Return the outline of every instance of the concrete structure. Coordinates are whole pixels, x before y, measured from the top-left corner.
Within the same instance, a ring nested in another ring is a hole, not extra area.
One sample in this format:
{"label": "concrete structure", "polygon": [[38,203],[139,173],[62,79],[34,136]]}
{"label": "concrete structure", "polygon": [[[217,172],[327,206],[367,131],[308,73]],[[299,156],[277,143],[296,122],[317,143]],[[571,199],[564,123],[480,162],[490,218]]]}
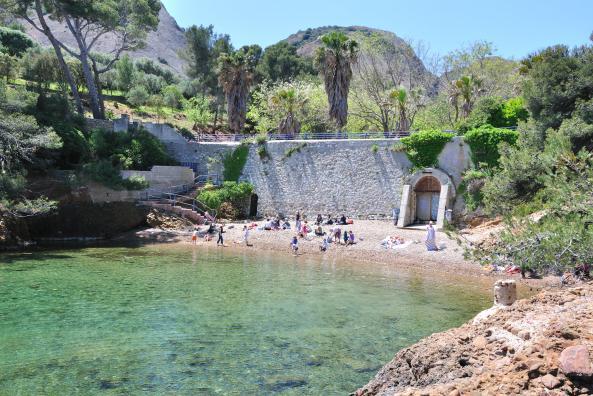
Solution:
{"label": "concrete structure", "polygon": [[517,293],[516,282],[513,280],[498,280],[494,286],[494,302],[495,306],[509,306],[513,304],[517,299]]}
{"label": "concrete structure", "polygon": [[127,170],[121,172],[122,178],[127,179],[133,176],[137,176],[144,177],[149,184],[151,189],[166,189],[174,186],[187,185],[193,185],[195,178],[193,170],[182,166],[153,166],[150,171],[145,171]]}
{"label": "concrete structure", "polygon": [[[438,166],[433,169],[424,169],[412,172],[412,166],[405,153],[392,151],[394,139],[360,140],[341,140],[271,141],[264,145],[270,157],[262,159],[257,153],[258,145],[252,144],[241,179],[254,185],[257,198],[257,215],[270,216],[279,214],[290,215],[299,210],[306,210],[311,217],[318,213],[365,218],[390,218],[394,212],[399,213],[398,226],[403,227],[420,222],[434,221],[437,228],[443,228],[445,221],[463,211],[463,202],[456,192],[461,180],[462,173],[470,166],[470,150],[460,137],[455,137],[451,142],[447,143],[438,158]],[[164,143],[171,155],[183,166],[193,169],[196,175],[223,174],[223,159],[237,148],[240,142],[200,142],[188,141],[173,128],[163,124],[144,123],[140,125]],[[124,130],[128,120],[122,118],[113,130]]]}

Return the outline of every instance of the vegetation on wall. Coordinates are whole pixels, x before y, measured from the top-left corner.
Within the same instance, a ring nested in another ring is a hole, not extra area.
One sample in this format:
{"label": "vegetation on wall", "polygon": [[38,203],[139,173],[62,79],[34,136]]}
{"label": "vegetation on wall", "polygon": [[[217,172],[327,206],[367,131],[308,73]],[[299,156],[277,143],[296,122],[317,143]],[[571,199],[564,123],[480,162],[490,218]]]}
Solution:
{"label": "vegetation on wall", "polygon": [[453,138],[454,134],[438,131],[420,131],[400,140],[405,147],[405,151],[410,161],[413,165],[415,169],[438,166],[438,157],[447,143]]}
{"label": "vegetation on wall", "polygon": [[250,148],[248,142],[243,142],[236,148],[230,153],[226,155],[223,159],[223,177],[225,181],[238,182],[248,158]]}
{"label": "vegetation on wall", "polygon": [[464,135],[464,141],[470,145],[472,161],[475,166],[480,167],[482,163],[489,167],[494,167],[498,165],[498,161],[500,156],[499,151],[499,145],[504,142],[513,146],[516,142],[519,135],[516,131],[507,129],[495,128],[490,125],[485,125],[471,130]]}
{"label": "vegetation on wall", "polygon": [[239,183],[232,181],[225,181],[221,188],[211,188],[202,190],[197,197],[198,200],[209,207],[214,209],[219,210],[224,203],[228,203],[235,207],[240,206],[242,202],[250,197],[254,189],[250,183],[243,182]]}

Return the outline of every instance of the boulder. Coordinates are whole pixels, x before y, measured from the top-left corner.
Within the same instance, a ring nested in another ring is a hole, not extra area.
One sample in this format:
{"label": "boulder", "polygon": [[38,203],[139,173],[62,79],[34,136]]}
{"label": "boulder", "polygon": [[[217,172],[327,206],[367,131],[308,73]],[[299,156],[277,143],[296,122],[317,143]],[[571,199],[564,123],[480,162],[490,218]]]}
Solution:
{"label": "boulder", "polygon": [[550,374],[546,374],[545,376],[541,377],[541,381],[544,386],[549,389],[553,389],[561,385],[561,381],[556,377]]}
{"label": "boulder", "polygon": [[593,376],[593,369],[589,355],[588,348],[584,345],[577,345],[566,348],[562,351],[559,358],[559,367],[568,377],[587,378]]}

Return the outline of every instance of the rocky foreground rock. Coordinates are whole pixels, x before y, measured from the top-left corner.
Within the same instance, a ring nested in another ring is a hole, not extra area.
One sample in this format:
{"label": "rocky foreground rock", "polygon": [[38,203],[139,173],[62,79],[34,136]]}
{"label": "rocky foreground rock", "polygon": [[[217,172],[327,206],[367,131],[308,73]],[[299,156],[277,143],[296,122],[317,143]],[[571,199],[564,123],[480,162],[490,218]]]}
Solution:
{"label": "rocky foreground rock", "polygon": [[576,287],[552,291],[544,291],[532,298],[518,301],[510,307],[495,307],[479,315],[472,321],[459,328],[433,335],[398,353],[392,361],[385,365],[371,382],[353,394],[358,396],[369,395],[505,395],[513,394],[530,395],[572,395],[593,394],[593,283]]}

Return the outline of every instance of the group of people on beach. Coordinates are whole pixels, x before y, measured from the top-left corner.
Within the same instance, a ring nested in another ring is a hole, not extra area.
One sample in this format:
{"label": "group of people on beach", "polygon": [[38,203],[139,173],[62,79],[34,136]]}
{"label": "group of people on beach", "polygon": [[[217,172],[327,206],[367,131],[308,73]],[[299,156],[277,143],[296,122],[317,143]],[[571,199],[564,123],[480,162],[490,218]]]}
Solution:
{"label": "group of people on beach", "polygon": [[[354,221],[343,215],[338,219],[329,214],[325,218],[319,213],[315,220],[315,230],[310,226],[305,215],[298,210],[295,215],[294,229],[297,233],[291,238],[290,245],[291,251],[296,255],[299,249],[299,238],[308,240],[312,237],[322,237],[319,247],[320,251],[324,252],[328,250],[331,244],[349,246],[356,244],[356,239],[353,230],[342,230],[341,226],[352,225]],[[286,219],[279,216],[273,219],[268,218],[262,227],[258,227],[257,223],[242,226],[242,239],[235,243],[243,243],[247,246],[252,246],[249,240],[251,229],[257,229],[269,231],[276,230],[293,230],[290,222]],[[216,222],[211,221],[207,231],[200,233],[199,227],[195,227],[191,237],[192,244],[196,245],[201,233],[206,242],[211,241],[214,234],[218,234],[217,246],[224,246],[224,224],[220,223],[217,228]],[[424,242],[428,251],[438,251],[439,249],[436,243],[436,230],[431,220],[426,228],[426,237]],[[385,238],[381,245],[391,248],[397,246],[405,246],[403,238],[396,236]],[[324,225],[331,226],[327,232],[322,229]]]}

